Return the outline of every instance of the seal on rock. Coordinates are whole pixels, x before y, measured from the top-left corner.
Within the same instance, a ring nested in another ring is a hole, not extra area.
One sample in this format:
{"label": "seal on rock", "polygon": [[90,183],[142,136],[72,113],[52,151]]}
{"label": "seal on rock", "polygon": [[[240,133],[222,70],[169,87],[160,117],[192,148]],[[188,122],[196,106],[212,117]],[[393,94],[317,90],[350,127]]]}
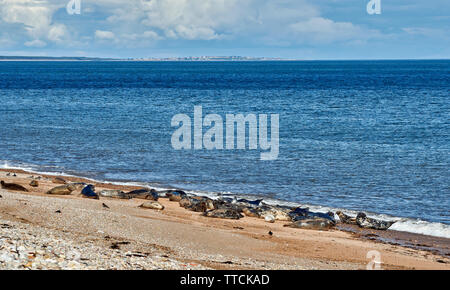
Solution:
{"label": "seal on rock", "polygon": [[357,223],[359,227],[369,229],[382,230],[386,230],[390,228],[395,222],[396,221],[383,221],[374,219],[367,217],[365,213],[358,213],[358,214],[356,218],[356,223]]}
{"label": "seal on rock", "polygon": [[139,207],[147,209],[164,210],[164,206],[160,203],[156,201],[147,201],[140,205]]}
{"label": "seal on rock", "polygon": [[204,216],[207,217],[216,218],[229,219],[233,219],[237,220],[238,219],[243,218],[243,214],[242,216],[238,211],[231,209],[216,209],[214,210],[210,210],[203,213]]}
{"label": "seal on rock", "polygon": [[340,211],[337,211],[336,213],[338,216],[340,221],[345,224],[357,225],[356,218],[353,218],[347,215]]}
{"label": "seal on rock", "polygon": [[6,183],[2,180],[0,183],[1,183],[1,188],[4,189],[8,190],[17,191],[29,192],[29,190],[22,186],[18,184],[12,183]]}

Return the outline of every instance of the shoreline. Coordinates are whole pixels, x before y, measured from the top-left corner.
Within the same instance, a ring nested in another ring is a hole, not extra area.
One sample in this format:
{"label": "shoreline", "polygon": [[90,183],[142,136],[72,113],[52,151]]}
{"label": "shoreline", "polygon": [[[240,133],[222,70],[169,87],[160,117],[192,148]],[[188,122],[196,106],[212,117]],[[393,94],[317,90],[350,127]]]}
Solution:
{"label": "shoreline", "polygon": [[[382,255],[382,269],[450,269],[450,239],[394,231],[379,231],[340,227],[326,232],[320,231],[296,229],[283,227],[284,222],[268,223],[261,219],[246,217],[240,220],[226,220],[203,217],[198,213],[185,210],[176,203],[161,198],[160,202],[166,207],[163,211],[150,210],[137,208],[144,201],[139,199],[120,200],[103,197],[99,200],[88,200],[73,194],[68,196],[49,196],[43,192],[58,185],[51,182],[55,175],[39,174],[16,169],[0,169],[0,178],[6,182],[14,182],[24,185],[30,192],[16,192],[1,190],[3,196],[0,200],[0,220],[23,223],[33,226],[80,234],[84,237],[93,236],[98,240],[108,236],[118,240],[131,240],[133,244],[151,245],[159,249],[170,249],[168,256],[172,259],[185,261],[214,269],[364,269],[368,261],[366,255],[369,250],[378,250]],[[137,189],[142,187],[102,183],[82,178],[63,176],[67,181],[92,183],[99,189],[119,189],[125,191]],[[42,177],[39,188],[31,188],[28,184],[31,180],[30,175],[38,175]],[[6,176],[7,172],[16,173],[16,177]],[[63,212],[58,217],[54,217],[57,210]],[[109,209],[102,208],[102,203],[108,204]],[[80,217],[80,212],[92,218]],[[227,257],[220,263],[219,257]],[[136,246],[135,251],[144,250]]]}
{"label": "shoreline", "polygon": [[[359,211],[345,208],[321,205],[303,203],[244,193],[220,192],[213,192],[201,190],[189,189],[181,187],[173,186],[169,184],[157,184],[149,182],[133,181],[134,180],[115,181],[99,179],[63,172],[51,172],[34,170],[30,168],[26,168],[11,166],[7,166],[0,169],[0,171],[40,175],[42,176],[53,177],[59,176],[71,181],[71,177],[76,182],[83,182],[97,184],[105,184],[121,186],[133,190],[143,188],[152,188],[159,190],[175,189],[184,191],[189,194],[196,196],[205,196],[214,199],[221,197],[232,197],[248,199],[263,199],[266,204],[274,206],[307,207],[312,211],[325,213],[330,211],[332,212],[341,211],[355,218]],[[374,212],[364,211],[368,216],[376,219],[396,221],[389,231],[402,232],[410,234],[433,237],[450,239],[450,225],[439,222],[426,221],[415,217],[404,217],[387,214],[382,214]],[[121,189],[115,187],[107,189]],[[349,230],[354,233],[354,228]]]}

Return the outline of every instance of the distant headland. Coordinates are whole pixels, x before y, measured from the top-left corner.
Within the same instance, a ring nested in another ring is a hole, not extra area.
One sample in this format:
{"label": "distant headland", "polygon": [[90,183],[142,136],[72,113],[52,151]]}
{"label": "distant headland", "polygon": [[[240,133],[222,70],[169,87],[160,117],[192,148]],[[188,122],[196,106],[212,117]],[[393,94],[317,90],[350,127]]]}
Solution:
{"label": "distant headland", "polygon": [[179,57],[174,57],[158,58],[154,57],[144,58],[112,58],[90,57],[59,57],[37,56],[0,56],[0,61],[151,61],[155,62],[162,61],[170,62],[183,61],[193,61],[191,62],[200,61],[279,61],[288,60],[288,59],[265,57],[256,57],[234,56],[201,56]]}

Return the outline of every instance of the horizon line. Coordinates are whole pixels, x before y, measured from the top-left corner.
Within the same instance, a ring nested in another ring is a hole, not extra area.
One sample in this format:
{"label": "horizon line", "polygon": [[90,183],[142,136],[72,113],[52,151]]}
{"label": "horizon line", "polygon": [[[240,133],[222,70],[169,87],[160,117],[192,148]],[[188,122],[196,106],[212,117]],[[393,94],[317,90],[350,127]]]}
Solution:
{"label": "horizon line", "polygon": [[[353,59],[337,58],[308,59],[294,58],[270,57],[244,56],[203,56],[161,57],[122,57],[124,58],[110,57],[84,56],[37,56],[15,55],[11,56],[7,55],[0,55],[0,61],[15,61],[38,60],[59,60],[82,61],[90,61],[94,60],[103,61],[130,61],[153,62],[228,62],[251,61],[397,61],[409,61],[432,60],[450,60],[450,58],[393,58],[357,58]],[[230,58],[228,59],[213,59],[215,58]]]}

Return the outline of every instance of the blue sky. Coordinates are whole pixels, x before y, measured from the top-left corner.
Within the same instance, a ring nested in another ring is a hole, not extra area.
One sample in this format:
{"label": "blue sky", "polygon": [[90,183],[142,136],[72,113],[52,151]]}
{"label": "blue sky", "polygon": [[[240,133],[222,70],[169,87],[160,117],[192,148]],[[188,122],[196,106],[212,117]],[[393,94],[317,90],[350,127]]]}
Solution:
{"label": "blue sky", "polygon": [[216,55],[263,56],[302,59],[365,59],[450,58],[450,0],[381,0],[382,13],[378,15],[369,15],[366,10],[367,0],[81,0],[81,14],[69,15],[65,9],[70,0],[0,0],[0,55],[85,56],[114,57],[158,57]]}

